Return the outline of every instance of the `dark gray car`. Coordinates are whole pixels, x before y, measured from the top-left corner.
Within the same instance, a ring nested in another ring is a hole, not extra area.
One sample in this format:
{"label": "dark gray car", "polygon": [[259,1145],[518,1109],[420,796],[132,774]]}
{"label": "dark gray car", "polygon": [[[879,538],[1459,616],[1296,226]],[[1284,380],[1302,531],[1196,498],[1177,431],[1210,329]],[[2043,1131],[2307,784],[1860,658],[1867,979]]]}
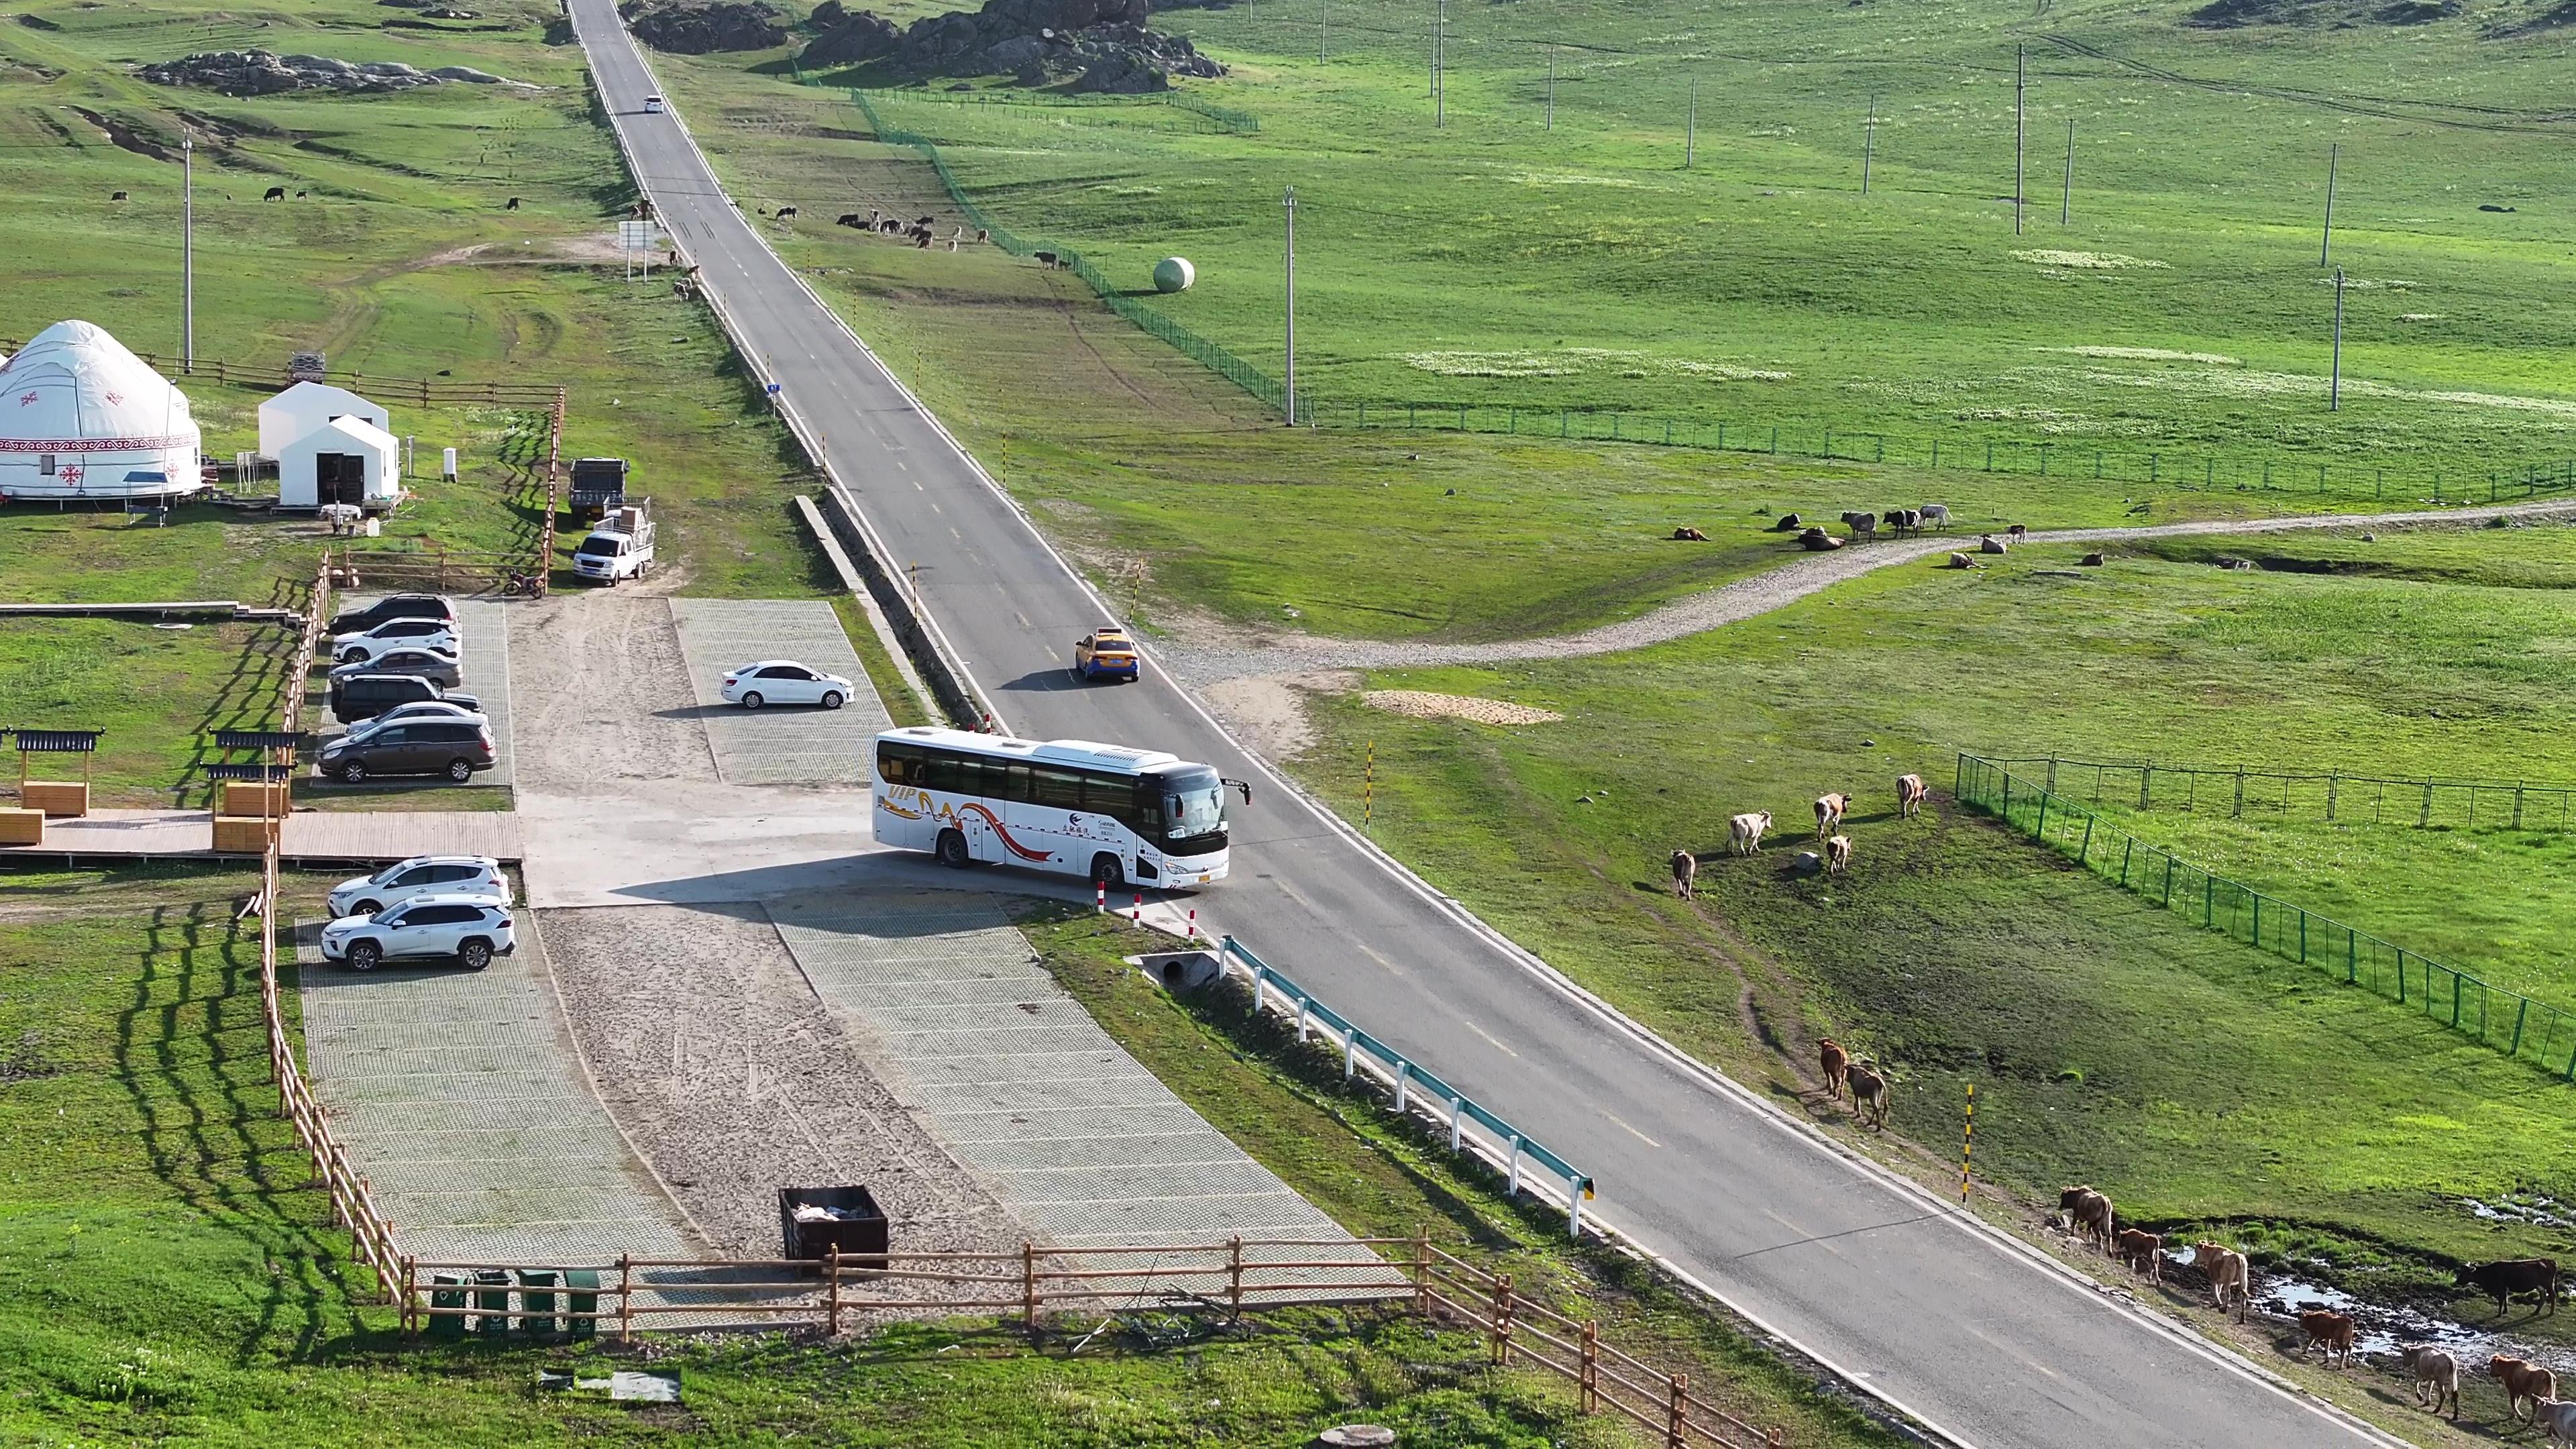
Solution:
{"label": "dark gray car", "polygon": [[495,745],[488,726],[478,721],[425,719],[390,723],[359,738],[344,736],[324,747],[317,764],[325,776],[354,783],[378,776],[415,775],[442,775],[454,783],[467,783],[474,774],[495,766]]}
{"label": "dark gray car", "polygon": [[330,680],[337,681],[365,674],[398,674],[424,678],[446,689],[454,689],[462,684],[461,660],[457,656],[442,650],[407,645],[388,650],[371,661],[360,661],[336,666],[330,673]]}

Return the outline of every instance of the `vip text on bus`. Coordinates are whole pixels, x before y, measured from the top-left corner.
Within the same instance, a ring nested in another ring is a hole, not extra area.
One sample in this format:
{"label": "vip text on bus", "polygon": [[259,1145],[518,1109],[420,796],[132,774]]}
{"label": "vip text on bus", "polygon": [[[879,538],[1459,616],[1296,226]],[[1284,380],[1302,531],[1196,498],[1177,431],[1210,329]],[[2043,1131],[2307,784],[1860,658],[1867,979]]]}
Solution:
{"label": "vip text on bus", "polygon": [[933,727],[907,727],[877,735],[871,815],[873,836],[880,844],[931,852],[953,868],[987,861],[1073,874],[1116,888],[1133,884],[1187,889],[1225,878],[1229,869],[1227,790],[1231,786],[1249,800],[1249,786],[1166,753],[1081,741],[1042,742]]}

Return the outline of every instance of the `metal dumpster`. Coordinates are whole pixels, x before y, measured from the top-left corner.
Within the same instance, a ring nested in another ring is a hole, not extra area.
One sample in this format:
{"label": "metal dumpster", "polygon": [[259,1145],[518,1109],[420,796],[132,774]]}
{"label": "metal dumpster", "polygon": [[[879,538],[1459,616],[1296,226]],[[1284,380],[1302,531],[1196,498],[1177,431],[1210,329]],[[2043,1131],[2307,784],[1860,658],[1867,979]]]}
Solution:
{"label": "metal dumpster", "polygon": [[522,1332],[550,1336],[561,1332],[561,1323],[554,1315],[556,1295],[552,1290],[557,1285],[558,1275],[553,1270],[520,1270],[518,1276],[524,1313],[519,1325]]}
{"label": "metal dumpster", "polygon": [[485,1337],[505,1335],[509,1328],[510,1291],[511,1277],[508,1271],[499,1269],[482,1269],[476,1271],[474,1278],[477,1290],[474,1295],[477,1313],[476,1331]]}
{"label": "metal dumpster", "polygon": [[[851,1185],[831,1187],[781,1188],[779,1194],[783,1248],[787,1259],[823,1260],[836,1245],[845,1266],[885,1270],[890,1243],[888,1221],[865,1186]],[[810,1212],[801,1221],[797,1209],[820,1209],[830,1216],[817,1218]]]}
{"label": "metal dumpster", "polygon": [[[429,1303],[433,1310],[464,1310],[467,1306],[467,1295],[463,1287],[464,1280],[456,1274],[441,1273],[433,1275]],[[461,1312],[427,1314],[426,1335],[434,1339],[462,1340],[467,1334],[467,1320]]]}

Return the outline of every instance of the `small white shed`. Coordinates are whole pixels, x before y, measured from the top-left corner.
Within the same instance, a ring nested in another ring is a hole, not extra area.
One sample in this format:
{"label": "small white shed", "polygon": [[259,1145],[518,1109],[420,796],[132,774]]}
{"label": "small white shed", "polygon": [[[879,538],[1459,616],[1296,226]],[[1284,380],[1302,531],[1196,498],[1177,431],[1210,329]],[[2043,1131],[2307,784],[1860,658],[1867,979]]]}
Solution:
{"label": "small white shed", "polygon": [[281,508],[302,509],[337,503],[374,508],[390,507],[401,493],[400,442],[378,426],[356,417],[336,417],[277,451]]}
{"label": "small white shed", "polygon": [[352,417],[365,421],[381,431],[391,433],[390,414],[386,409],[348,390],[311,381],[301,381],[260,404],[257,410],[259,450],[263,456],[282,459],[286,448],[337,418]]}

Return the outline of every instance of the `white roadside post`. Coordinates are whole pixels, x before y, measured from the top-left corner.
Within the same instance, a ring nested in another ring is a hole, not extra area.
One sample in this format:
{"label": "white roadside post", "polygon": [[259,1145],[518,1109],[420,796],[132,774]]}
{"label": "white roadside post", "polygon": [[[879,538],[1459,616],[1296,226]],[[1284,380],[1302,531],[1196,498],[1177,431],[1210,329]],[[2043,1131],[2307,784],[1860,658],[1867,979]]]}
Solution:
{"label": "white roadside post", "polygon": [[1454,1156],[1461,1148],[1462,1112],[1464,1100],[1463,1096],[1453,1096],[1449,1119],[1450,1138],[1449,1149]]}
{"label": "white roadside post", "polygon": [[1520,1190],[1520,1170],[1522,1151],[1522,1136],[1515,1132],[1511,1137],[1507,1179],[1507,1196],[1516,1197]]}
{"label": "white roadside post", "polygon": [[1394,1096],[1394,1111],[1401,1118],[1407,1111],[1410,1068],[1409,1060],[1398,1059]]}

